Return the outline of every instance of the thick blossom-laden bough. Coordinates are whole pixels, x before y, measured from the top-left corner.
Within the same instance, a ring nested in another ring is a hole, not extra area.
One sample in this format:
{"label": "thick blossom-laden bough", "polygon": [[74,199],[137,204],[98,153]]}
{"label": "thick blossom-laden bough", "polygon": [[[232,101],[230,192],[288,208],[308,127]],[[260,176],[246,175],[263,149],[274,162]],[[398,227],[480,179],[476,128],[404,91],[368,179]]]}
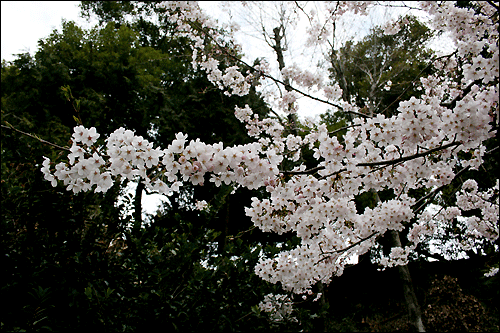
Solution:
{"label": "thick blossom-laden bough", "polygon": [[[341,111],[358,115],[346,128],[346,133],[341,139],[329,132],[325,125],[313,124],[304,137],[287,133],[282,124],[274,118],[260,119],[248,105],[235,107],[235,116],[244,124],[255,143],[225,148],[222,143],[210,145],[196,140],[187,141],[187,135],[179,133],[167,148],[154,148],[151,143],[129,130],[120,128],[108,137],[104,146],[95,146],[99,135],[94,128],[75,127],[68,163],[59,163],[52,169],[48,158],[43,162],[42,173],[56,187],[58,180],[74,192],[93,190],[100,193],[108,190],[116,177],[143,178],[148,189],[165,194],[178,190],[184,181],[199,185],[209,180],[218,186],[223,183],[255,189],[264,187],[270,196],[264,199],[253,198],[246,212],[256,226],[265,232],[294,232],[302,241],[297,248],[283,252],[272,258],[262,258],[255,268],[256,274],[268,281],[281,284],[285,290],[301,293],[309,291],[314,284],[320,281],[328,283],[334,275],[340,275],[351,256],[364,254],[375,246],[377,237],[391,230],[399,231],[409,227],[408,243],[404,248],[396,247],[379,262],[386,266],[407,264],[409,255],[424,238],[432,236],[435,226],[461,216],[462,212],[475,208],[480,209],[482,218],[466,217],[469,238],[495,241],[498,237],[498,188],[480,192],[473,180],[466,181],[457,197],[457,206],[444,209],[435,214],[418,208],[422,203],[408,194],[410,190],[419,188],[436,189],[448,184],[455,178],[457,168],[478,169],[486,152],[484,142],[496,135],[492,125],[498,124],[498,17],[493,6],[487,3],[478,3],[479,12],[456,7],[450,2],[423,2],[420,7],[433,17],[431,24],[435,30],[448,32],[456,45],[456,52],[437,56],[432,60],[438,73],[420,79],[424,92],[421,96],[399,102],[398,113],[391,117],[363,115],[356,106],[340,101],[341,92],[337,86],[328,86],[325,79],[295,65],[283,69],[280,74],[290,83],[279,104],[285,112],[297,112],[296,98],[300,96],[310,97],[336,107]],[[228,94],[246,95],[253,80],[270,80],[279,85],[284,81],[271,75],[265,62],[253,67],[241,62],[253,71],[240,70],[237,66],[221,69],[220,63],[204,48],[203,37],[209,37],[222,55],[226,51],[214,25],[194,2],[166,2],[161,6],[174,12],[170,19],[177,24],[179,33],[192,40],[193,65],[205,71],[212,82]],[[354,202],[355,196],[368,191],[374,192],[391,189],[394,197],[358,214]],[[326,22],[334,22],[337,16],[346,11],[366,12],[368,3],[338,2],[332,8]],[[310,149],[318,165],[309,169],[299,163],[301,149]],[[297,162],[293,170],[283,170],[285,162]],[[324,34],[324,29],[310,28],[307,33]],[[308,45],[322,42],[322,38],[308,38]],[[386,34],[396,33],[398,28],[386,26]],[[311,12],[312,28],[318,23]],[[311,91],[318,92],[319,97],[310,95]]]}

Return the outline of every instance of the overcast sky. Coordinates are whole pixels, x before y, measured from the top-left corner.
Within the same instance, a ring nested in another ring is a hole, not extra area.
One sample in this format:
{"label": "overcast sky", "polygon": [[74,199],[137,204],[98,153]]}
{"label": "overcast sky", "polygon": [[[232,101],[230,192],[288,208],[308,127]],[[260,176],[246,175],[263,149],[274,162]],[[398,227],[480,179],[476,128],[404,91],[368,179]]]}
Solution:
{"label": "overcast sky", "polygon": [[[92,20],[89,22],[79,16],[80,10],[78,6],[81,1],[1,1],[1,59],[9,61],[16,59],[14,54],[22,53],[29,51],[32,55],[36,52],[38,40],[46,37],[55,29],[61,30],[61,25],[62,19],[69,21],[74,21],[85,29],[91,27],[98,21]],[[217,9],[218,7],[212,3],[210,9]]]}
{"label": "overcast sky", "polygon": [[28,51],[32,54],[36,51],[38,39],[47,37],[55,28],[60,30],[62,19],[72,20],[85,27],[90,26],[85,19],[79,17],[78,1],[1,1],[1,56],[2,60],[12,61],[16,56],[11,55]]}

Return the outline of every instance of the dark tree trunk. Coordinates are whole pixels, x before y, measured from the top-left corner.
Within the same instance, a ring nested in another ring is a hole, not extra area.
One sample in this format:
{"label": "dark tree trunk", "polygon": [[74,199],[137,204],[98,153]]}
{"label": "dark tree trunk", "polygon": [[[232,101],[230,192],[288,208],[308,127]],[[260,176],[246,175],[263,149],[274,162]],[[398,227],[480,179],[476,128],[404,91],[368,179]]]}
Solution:
{"label": "dark tree trunk", "polygon": [[[405,302],[407,307],[409,318],[409,322],[411,330],[419,332],[425,332],[425,330],[422,319],[422,315],[420,307],[414,289],[411,277],[409,270],[408,265],[398,266],[399,277],[402,283]],[[403,247],[400,239],[399,232],[394,230],[389,230],[387,234],[392,247]],[[381,202],[377,192],[373,190],[370,190],[374,193],[376,202]]]}
{"label": "dark tree trunk", "polygon": [[[284,28],[282,25],[273,29],[275,45],[273,47],[274,51],[275,50],[280,71],[285,67],[283,51],[285,50],[282,44],[282,40],[284,37]],[[296,127],[297,123],[297,118],[295,114],[290,113],[288,116],[288,120],[290,128],[290,133],[298,136],[298,132]],[[284,81],[285,84],[284,89],[289,92],[292,91],[290,84],[290,81],[287,77]],[[292,105],[289,105],[289,109],[291,109]]]}
{"label": "dark tree trunk", "polygon": [[328,324],[327,313],[325,310],[329,308],[329,302],[326,295],[324,284],[320,281],[317,285],[318,287],[318,292],[322,294],[322,295],[319,301],[320,305],[321,311],[325,311],[321,316],[321,320],[319,326],[317,327],[318,331],[324,332],[328,332],[329,325]]}
{"label": "dark tree trunk", "polygon": [[[399,276],[403,286],[403,290],[405,301],[407,308],[409,317],[409,321],[410,327],[412,331],[421,332],[425,332],[425,330],[422,319],[422,315],[421,311],[414,289],[408,265],[398,266],[398,270]],[[388,232],[391,239],[394,247],[402,247],[398,231],[392,230]]]}
{"label": "dark tree trunk", "polygon": [[136,189],[136,191],[134,201],[134,221],[132,233],[134,236],[138,236],[140,229],[142,225],[142,194],[145,188],[145,185],[141,178],[138,183]]}
{"label": "dark tree trunk", "polygon": [[230,216],[230,205],[229,207],[230,196],[227,196],[226,199],[223,209],[225,209],[224,212],[221,217],[221,233],[217,240],[218,244],[218,254],[222,256],[224,256],[225,255],[226,243],[227,238],[229,234]]}

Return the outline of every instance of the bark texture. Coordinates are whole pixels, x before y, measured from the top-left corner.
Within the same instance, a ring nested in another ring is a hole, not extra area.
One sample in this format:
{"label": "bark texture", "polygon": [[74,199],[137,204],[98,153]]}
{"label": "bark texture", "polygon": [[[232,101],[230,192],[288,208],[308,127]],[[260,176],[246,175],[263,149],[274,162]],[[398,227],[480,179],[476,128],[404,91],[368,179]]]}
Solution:
{"label": "bark texture", "polygon": [[[399,276],[403,286],[404,297],[408,312],[409,320],[409,324],[413,331],[420,332],[425,332],[425,330],[422,319],[422,313],[414,290],[412,281],[408,265],[398,266],[398,270]],[[388,232],[394,247],[402,247],[398,231],[392,230]]]}

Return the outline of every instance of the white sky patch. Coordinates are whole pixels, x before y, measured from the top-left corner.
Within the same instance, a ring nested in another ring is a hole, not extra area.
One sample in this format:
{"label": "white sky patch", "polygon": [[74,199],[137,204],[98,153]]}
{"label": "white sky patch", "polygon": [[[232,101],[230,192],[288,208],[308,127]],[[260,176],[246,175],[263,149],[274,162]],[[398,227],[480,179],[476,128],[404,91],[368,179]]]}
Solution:
{"label": "white sky patch", "polygon": [[33,56],[38,48],[38,40],[49,36],[55,28],[61,31],[61,24],[63,18],[69,21],[74,21],[80,26],[84,28],[91,28],[98,20],[93,20],[89,23],[84,19],[79,16],[80,10],[78,6],[79,1],[1,1],[1,56],[2,60],[11,61],[16,58],[13,54],[28,52]]}
{"label": "white sky patch", "polygon": [[[169,202],[168,197],[164,195],[156,194],[148,194],[143,190],[141,202],[142,210],[142,220],[148,223],[146,214],[155,214],[160,206],[165,202]],[[135,195],[137,186],[137,182],[132,181],[128,183],[125,189],[125,192],[132,195],[132,199]],[[132,204],[127,210],[122,213],[125,215],[132,215],[134,208]],[[124,198],[118,198],[117,204],[120,204],[124,202]]]}

